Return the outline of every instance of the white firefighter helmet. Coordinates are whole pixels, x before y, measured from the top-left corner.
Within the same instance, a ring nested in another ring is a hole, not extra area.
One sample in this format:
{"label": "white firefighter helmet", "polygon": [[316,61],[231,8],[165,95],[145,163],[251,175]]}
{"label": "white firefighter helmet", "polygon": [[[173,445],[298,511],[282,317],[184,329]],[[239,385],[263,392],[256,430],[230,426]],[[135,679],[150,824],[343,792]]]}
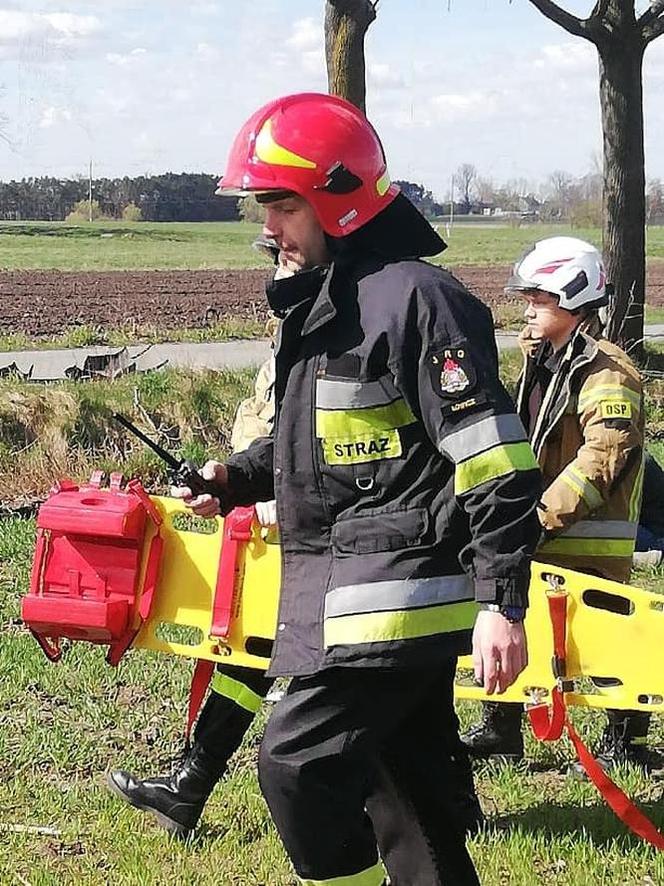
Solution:
{"label": "white firefighter helmet", "polygon": [[560,307],[571,312],[584,308],[598,308],[606,305],[608,301],[605,269],[601,255],[593,245],[576,238],[560,236],[541,240],[527,250],[515,264],[512,275],[505,288],[506,292],[521,290],[538,290],[558,297]]}

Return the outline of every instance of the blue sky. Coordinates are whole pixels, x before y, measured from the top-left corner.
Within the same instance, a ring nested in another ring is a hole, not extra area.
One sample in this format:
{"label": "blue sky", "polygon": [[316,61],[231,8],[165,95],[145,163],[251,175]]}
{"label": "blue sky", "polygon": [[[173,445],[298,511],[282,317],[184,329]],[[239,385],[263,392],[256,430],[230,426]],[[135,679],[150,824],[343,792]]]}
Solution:
{"label": "blue sky", "polygon": [[[281,93],[326,89],[323,45],[324,0],[41,0],[0,0],[0,103],[5,141],[0,142],[0,180],[48,174],[63,177],[86,174],[90,157],[100,177],[189,170],[221,173],[233,132],[257,105]],[[523,179],[536,183],[558,168],[578,176],[590,170],[601,143],[597,89],[597,64],[593,46],[571,37],[543,17],[525,0],[450,0],[415,0],[381,0],[378,17],[367,37],[368,112],[384,140],[393,177],[422,181],[442,198],[448,190],[451,175],[461,162],[474,163],[481,174],[499,181]],[[664,177],[664,36],[647,51],[645,80],[648,177]],[[593,6],[592,0],[567,0],[566,9],[584,16]]]}

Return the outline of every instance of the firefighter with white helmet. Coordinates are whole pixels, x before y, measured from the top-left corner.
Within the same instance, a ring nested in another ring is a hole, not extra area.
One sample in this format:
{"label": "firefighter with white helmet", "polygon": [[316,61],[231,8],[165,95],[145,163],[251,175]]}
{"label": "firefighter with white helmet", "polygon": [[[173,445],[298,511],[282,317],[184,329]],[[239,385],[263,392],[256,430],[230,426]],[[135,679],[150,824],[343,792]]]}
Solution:
{"label": "firefighter with white helmet", "polygon": [[[505,291],[520,293],[526,300],[526,326],[520,338],[526,358],[519,384],[517,405],[542,471],[545,489],[538,512],[543,532],[536,560],[622,582],[628,582],[638,523],[642,486],[644,417],[640,374],[624,352],[603,337],[597,311],[609,302],[603,259],[595,246],[573,237],[551,237],[538,242],[517,261]],[[482,722],[464,737],[471,753],[477,757],[499,756],[514,760],[522,757],[521,705],[484,705]],[[644,765],[649,714],[640,712],[608,711],[609,722],[600,747],[599,761],[608,769],[618,762],[629,761]]]}
{"label": "firefighter with white helmet", "polygon": [[[220,187],[222,193],[253,192],[266,207],[265,231],[302,270],[268,300],[283,320],[276,355],[275,432],[223,464],[209,463],[203,471],[221,485],[220,497],[182,495],[197,514],[210,516],[233,506],[276,497],[283,558],[279,619],[269,676],[292,676],[288,692],[272,712],[261,748],[258,779],[300,882],[322,886],[382,886],[388,872],[392,883],[422,886],[477,884],[453,787],[452,754],[461,753],[452,696],[456,655],[469,650],[473,622],[476,673],[490,692],[508,687],[527,663],[523,629],[530,559],[538,534],[535,510],[540,488],[539,472],[523,427],[499,379],[491,313],[445,270],[421,260],[445,248],[435,231],[390,181],[380,140],[362,112],[334,96],[303,94],[272,101],[253,114],[235,139]],[[376,847],[376,821],[392,838]]]}

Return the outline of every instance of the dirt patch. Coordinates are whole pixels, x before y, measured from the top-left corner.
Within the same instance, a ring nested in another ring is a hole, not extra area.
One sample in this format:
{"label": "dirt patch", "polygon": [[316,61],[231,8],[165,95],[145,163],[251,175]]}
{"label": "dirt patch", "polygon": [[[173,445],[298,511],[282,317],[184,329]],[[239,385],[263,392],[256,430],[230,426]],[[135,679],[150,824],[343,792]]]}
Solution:
{"label": "dirt patch", "polygon": [[[200,328],[226,318],[263,320],[268,312],[262,289],[268,275],[263,270],[211,271],[75,272],[39,271],[0,272],[0,334],[21,333],[34,337],[59,335],[76,326],[95,325],[111,329],[151,326],[163,329]],[[503,287],[509,273],[508,266],[465,266],[451,269],[477,296],[491,305],[520,301],[504,296]],[[664,306],[664,261],[651,264],[648,275],[648,303],[654,306]]]}

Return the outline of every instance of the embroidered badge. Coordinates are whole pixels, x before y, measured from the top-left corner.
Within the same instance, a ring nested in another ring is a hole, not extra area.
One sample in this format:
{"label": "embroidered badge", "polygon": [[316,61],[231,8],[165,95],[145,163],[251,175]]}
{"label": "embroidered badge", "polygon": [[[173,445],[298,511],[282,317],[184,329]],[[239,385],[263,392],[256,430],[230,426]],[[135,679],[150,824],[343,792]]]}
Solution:
{"label": "embroidered badge", "polygon": [[431,378],[434,389],[440,396],[455,399],[460,396],[469,393],[476,383],[476,375],[465,348],[448,348],[434,354],[430,357],[430,366]]}

